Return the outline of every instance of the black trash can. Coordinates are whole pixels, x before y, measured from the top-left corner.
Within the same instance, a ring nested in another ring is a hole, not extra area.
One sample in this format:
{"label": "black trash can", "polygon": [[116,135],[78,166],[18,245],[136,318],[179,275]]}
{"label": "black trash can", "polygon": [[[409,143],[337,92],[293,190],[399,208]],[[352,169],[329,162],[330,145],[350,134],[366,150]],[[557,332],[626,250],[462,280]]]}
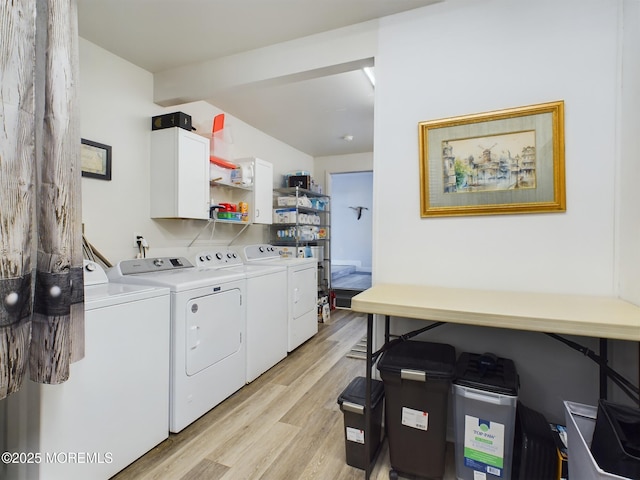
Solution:
{"label": "black trash can", "polygon": [[549,423],[542,413],[530,408],[518,400],[516,410],[516,417],[511,479],[524,480],[556,479],[561,477],[561,467],[555,438]]}
{"label": "black trash can", "polygon": [[366,377],[355,377],[339,397],[337,401],[344,415],[345,441],[346,460],[348,465],[365,470],[367,466],[366,450],[367,446],[369,450],[369,459],[373,460],[380,444],[381,436],[384,390],[382,381],[372,379],[371,392],[371,432],[366,432],[365,421]]}
{"label": "black trash can", "polygon": [[590,449],[595,460],[601,469],[607,472],[632,479],[640,479],[640,409],[600,399],[598,405],[596,420]]}
{"label": "black trash can", "polygon": [[430,478],[443,478],[445,467],[446,433],[448,404],[448,396],[455,367],[456,356],[454,347],[446,344],[416,341],[403,341],[394,345],[385,352],[378,363],[378,368],[384,384],[385,396],[385,426],[388,438],[391,468],[390,476],[394,476],[398,473]]}

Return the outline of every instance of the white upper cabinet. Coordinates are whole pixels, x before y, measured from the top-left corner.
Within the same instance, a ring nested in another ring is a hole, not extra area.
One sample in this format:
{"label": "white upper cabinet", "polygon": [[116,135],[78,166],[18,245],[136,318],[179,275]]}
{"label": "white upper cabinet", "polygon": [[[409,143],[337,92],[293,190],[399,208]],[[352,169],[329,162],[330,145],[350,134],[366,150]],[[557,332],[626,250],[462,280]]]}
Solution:
{"label": "white upper cabinet", "polygon": [[253,176],[253,193],[252,198],[254,204],[249,207],[252,214],[251,222],[259,224],[272,224],[272,218],[273,172],[273,166],[270,162],[257,158],[243,158],[233,161],[239,165],[248,167],[251,171],[249,174]]}
{"label": "white upper cabinet", "polygon": [[209,139],[178,127],[151,131],[150,189],[151,193],[151,218],[176,218],[209,219],[209,158],[210,144]]}

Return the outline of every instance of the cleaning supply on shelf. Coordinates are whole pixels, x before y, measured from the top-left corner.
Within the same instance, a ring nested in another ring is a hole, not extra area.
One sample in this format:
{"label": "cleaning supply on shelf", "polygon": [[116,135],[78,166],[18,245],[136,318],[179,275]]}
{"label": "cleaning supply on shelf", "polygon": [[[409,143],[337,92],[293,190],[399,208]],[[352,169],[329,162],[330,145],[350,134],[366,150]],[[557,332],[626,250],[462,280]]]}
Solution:
{"label": "cleaning supply on shelf", "polygon": [[246,222],[249,220],[248,215],[248,203],[246,202],[239,202],[238,207],[239,212],[241,213],[241,217],[242,221]]}

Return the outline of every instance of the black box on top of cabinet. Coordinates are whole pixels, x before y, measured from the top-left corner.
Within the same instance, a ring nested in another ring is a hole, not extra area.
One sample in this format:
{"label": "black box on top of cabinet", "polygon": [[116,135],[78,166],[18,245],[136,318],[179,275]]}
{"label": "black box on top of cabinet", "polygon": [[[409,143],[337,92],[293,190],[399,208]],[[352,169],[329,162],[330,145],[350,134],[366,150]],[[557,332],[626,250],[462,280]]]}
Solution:
{"label": "black box on top of cabinet", "polygon": [[175,113],[166,114],[152,117],[152,130],[156,130],[175,127],[179,127],[189,131],[193,131],[192,124],[192,117],[182,112],[173,112]]}

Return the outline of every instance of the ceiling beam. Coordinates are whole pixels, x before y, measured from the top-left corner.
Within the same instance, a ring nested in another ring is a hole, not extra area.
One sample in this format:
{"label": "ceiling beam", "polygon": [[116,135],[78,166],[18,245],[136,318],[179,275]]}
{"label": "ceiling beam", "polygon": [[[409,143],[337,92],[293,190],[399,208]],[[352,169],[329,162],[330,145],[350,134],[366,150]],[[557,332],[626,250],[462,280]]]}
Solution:
{"label": "ceiling beam", "polygon": [[154,101],[158,104],[166,107],[215,97],[224,91],[259,84],[279,84],[345,72],[373,65],[373,59],[376,53],[378,20],[370,21],[250,51],[213,60],[183,66],[154,74]]}

